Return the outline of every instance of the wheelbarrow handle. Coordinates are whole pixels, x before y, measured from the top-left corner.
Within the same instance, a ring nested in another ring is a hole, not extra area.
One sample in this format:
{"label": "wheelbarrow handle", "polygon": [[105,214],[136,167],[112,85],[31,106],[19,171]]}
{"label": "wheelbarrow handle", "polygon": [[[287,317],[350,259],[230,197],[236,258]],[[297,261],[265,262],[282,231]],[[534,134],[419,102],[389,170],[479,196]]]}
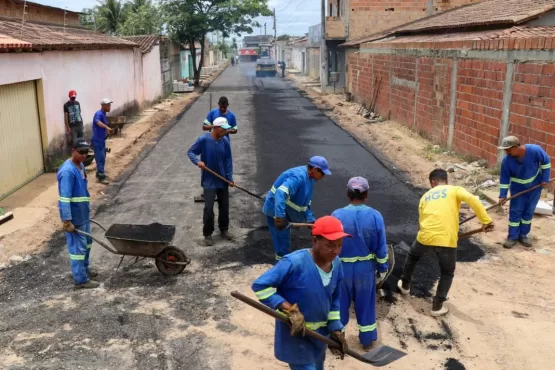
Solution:
{"label": "wheelbarrow handle", "polygon": [[97,221],[92,219],[90,219],[90,222],[96,225],[102,229],[103,231],[107,231],[107,228],[106,228],[101,224]]}
{"label": "wheelbarrow handle", "polygon": [[89,237],[96,242],[109,251],[114,254],[119,254],[117,251],[108,245],[91,234],[88,233],[77,229],[75,229],[75,232],[82,235]]}

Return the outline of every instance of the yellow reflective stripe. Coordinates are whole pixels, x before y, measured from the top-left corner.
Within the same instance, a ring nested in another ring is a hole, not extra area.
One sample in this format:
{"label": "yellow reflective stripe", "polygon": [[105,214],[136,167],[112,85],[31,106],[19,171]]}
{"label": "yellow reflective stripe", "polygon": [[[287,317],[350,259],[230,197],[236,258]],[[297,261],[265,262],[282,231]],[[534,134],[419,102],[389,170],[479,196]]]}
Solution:
{"label": "yellow reflective stripe", "polygon": [[520,222],[510,222],[508,223],[510,227],[518,227],[520,226]]}
{"label": "yellow reflective stripe", "polygon": [[359,331],[362,332],[370,332],[376,330],[376,328],[377,326],[375,322],[374,324],[365,326],[358,325]]}
{"label": "yellow reflective stripe", "polygon": [[276,190],[277,189],[273,186],[272,185],[271,192],[275,194]]}
{"label": "yellow reflective stripe", "polygon": [[551,163],[547,163],[549,164],[541,165],[540,164],[540,169],[544,170],[547,169],[551,168]]}
{"label": "yellow reflective stripe", "polygon": [[275,259],[279,261],[280,259],[281,261],[282,257],[277,255],[276,253],[275,258]]}
{"label": "yellow reflective stripe", "polygon": [[336,320],[340,320],[340,312],[338,311],[330,311],[328,315],[328,321]]}
{"label": "yellow reflective stripe", "polygon": [[277,292],[275,288],[271,287],[257,292],[255,292],[255,294],[259,300],[263,300],[268,298]]}
{"label": "yellow reflective stripe", "polygon": [[539,168],[537,174],[532,177],[528,179],[521,179],[513,177],[510,178],[512,182],[515,182],[521,184],[528,184],[534,181],[537,176],[541,173],[541,171]]}
{"label": "yellow reflective stripe", "polygon": [[203,123],[206,125],[212,125],[212,123],[206,119],[205,119]]}
{"label": "yellow reflective stripe", "polygon": [[312,201],[310,199],[308,206],[311,206]]}
{"label": "yellow reflective stripe", "polygon": [[289,195],[289,191],[288,188],[282,185],[278,187],[278,190],[280,190],[284,192]]}
{"label": "yellow reflective stripe", "polygon": [[87,244],[87,248],[90,249],[92,248],[92,244]]}
{"label": "yellow reflective stripe", "polygon": [[[371,260],[375,258],[375,255],[373,254],[369,254],[369,255],[362,257],[356,256],[358,257],[348,257],[340,258],[340,259],[342,262],[351,263],[362,261],[367,261]],[[379,263],[383,263],[387,262],[387,256],[385,262],[381,262]]]}
{"label": "yellow reflective stripe", "polygon": [[[299,212],[303,212],[307,211],[308,207],[304,206],[299,206],[294,203],[288,199],[287,199],[285,203],[290,207]],[[283,191],[287,193],[288,194],[288,188],[283,187],[284,189],[280,186],[278,189]],[[275,194],[277,190],[273,185],[270,191]]]}
{"label": "yellow reflective stripe", "polygon": [[312,330],[316,330],[323,327],[327,327],[327,322],[305,322],[305,326],[309,329]]}
{"label": "yellow reflective stripe", "polygon": [[388,261],[388,256],[387,253],[385,257],[381,259],[376,257],[376,261],[381,264],[387,263]]}
{"label": "yellow reflective stripe", "polygon": [[528,220],[521,219],[521,223],[523,224],[527,224],[528,225],[532,223],[532,220],[526,221]]}
{"label": "yellow reflective stripe", "polygon": [[59,201],[64,203],[75,202],[90,202],[90,197],[74,197],[70,198],[64,197],[59,197]]}
{"label": "yellow reflective stripe", "polygon": [[509,189],[509,184],[501,184],[499,185],[500,189]]}
{"label": "yellow reflective stripe", "polygon": [[85,255],[79,255],[69,254],[71,260],[75,260],[79,261],[81,260],[85,260]]}

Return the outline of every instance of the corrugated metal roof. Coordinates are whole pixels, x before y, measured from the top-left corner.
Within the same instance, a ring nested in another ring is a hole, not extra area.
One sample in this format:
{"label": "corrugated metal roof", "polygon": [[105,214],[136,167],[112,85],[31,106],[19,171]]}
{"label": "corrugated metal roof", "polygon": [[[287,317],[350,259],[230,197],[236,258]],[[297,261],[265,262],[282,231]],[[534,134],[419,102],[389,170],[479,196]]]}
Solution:
{"label": "corrugated metal roof", "polygon": [[374,41],[389,36],[413,33],[420,33],[428,31],[441,31],[488,26],[510,27],[515,26],[536,18],[547,12],[555,9],[555,0],[489,0],[479,3],[466,5],[427,17],[362,38],[344,43],[342,46],[356,46],[362,43]]}
{"label": "corrugated metal roof", "polygon": [[161,36],[159,35],[141,35],[137,36],[126,36],[121,38],[137,43],[140,47],[141,52],[144,54],[150,52],[157,42],[159,42]]}
{"label": "corrugated metal roof", "polygon": [[9,51],[15,49],[31,50],[60,49],[76,48],[83,49],[118,48],[130,48],[138,46],[135,43],[124,39],[93,31],[82,28],[67,27],[52,25],[37,24],[30,22],[23,23],[19,21],[0,20],[0,51]]}

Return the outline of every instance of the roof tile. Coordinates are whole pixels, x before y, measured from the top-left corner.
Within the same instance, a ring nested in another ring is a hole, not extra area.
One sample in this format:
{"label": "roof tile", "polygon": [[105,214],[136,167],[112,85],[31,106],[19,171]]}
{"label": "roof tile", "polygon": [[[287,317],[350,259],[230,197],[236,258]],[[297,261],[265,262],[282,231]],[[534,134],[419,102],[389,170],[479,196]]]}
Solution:
{"label": "roof tile", "polygon": [[161,35],[142,35],[138,36],[126,36],[121,38],[137,43],[138,44],[139,44],[141,52],[145,54],[151,51],[152,49],[160,39]]}

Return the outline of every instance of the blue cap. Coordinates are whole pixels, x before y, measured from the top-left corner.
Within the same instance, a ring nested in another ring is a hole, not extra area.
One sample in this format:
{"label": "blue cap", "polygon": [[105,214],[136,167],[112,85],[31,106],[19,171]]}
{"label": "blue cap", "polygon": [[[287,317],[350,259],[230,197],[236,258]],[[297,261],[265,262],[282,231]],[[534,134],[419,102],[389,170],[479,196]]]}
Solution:
{"label": "blue cap", "polygon": [[328,167],[328,162],[324,157],[320,156],[315,156],[311,158],[310,159],[308,164],[313,167],[316,168],[320,169],[325,175],[331,175],[331,172]]}
{"label": "blue cap", "polygon": [[369,190],[369,186],[368,182],[365,178],[361,177],[354,177],[349,180],[349,181],[347,186],[349,190],[353,191],[357,190],[361,192],[365,192]]}
{"label": "blue cap", "polygon": [[224,117],[218,117],[213,121],[212,125],[217,127],[221,127],[223,129],[228,130],[232,128],[229,124],[227,119]]}

